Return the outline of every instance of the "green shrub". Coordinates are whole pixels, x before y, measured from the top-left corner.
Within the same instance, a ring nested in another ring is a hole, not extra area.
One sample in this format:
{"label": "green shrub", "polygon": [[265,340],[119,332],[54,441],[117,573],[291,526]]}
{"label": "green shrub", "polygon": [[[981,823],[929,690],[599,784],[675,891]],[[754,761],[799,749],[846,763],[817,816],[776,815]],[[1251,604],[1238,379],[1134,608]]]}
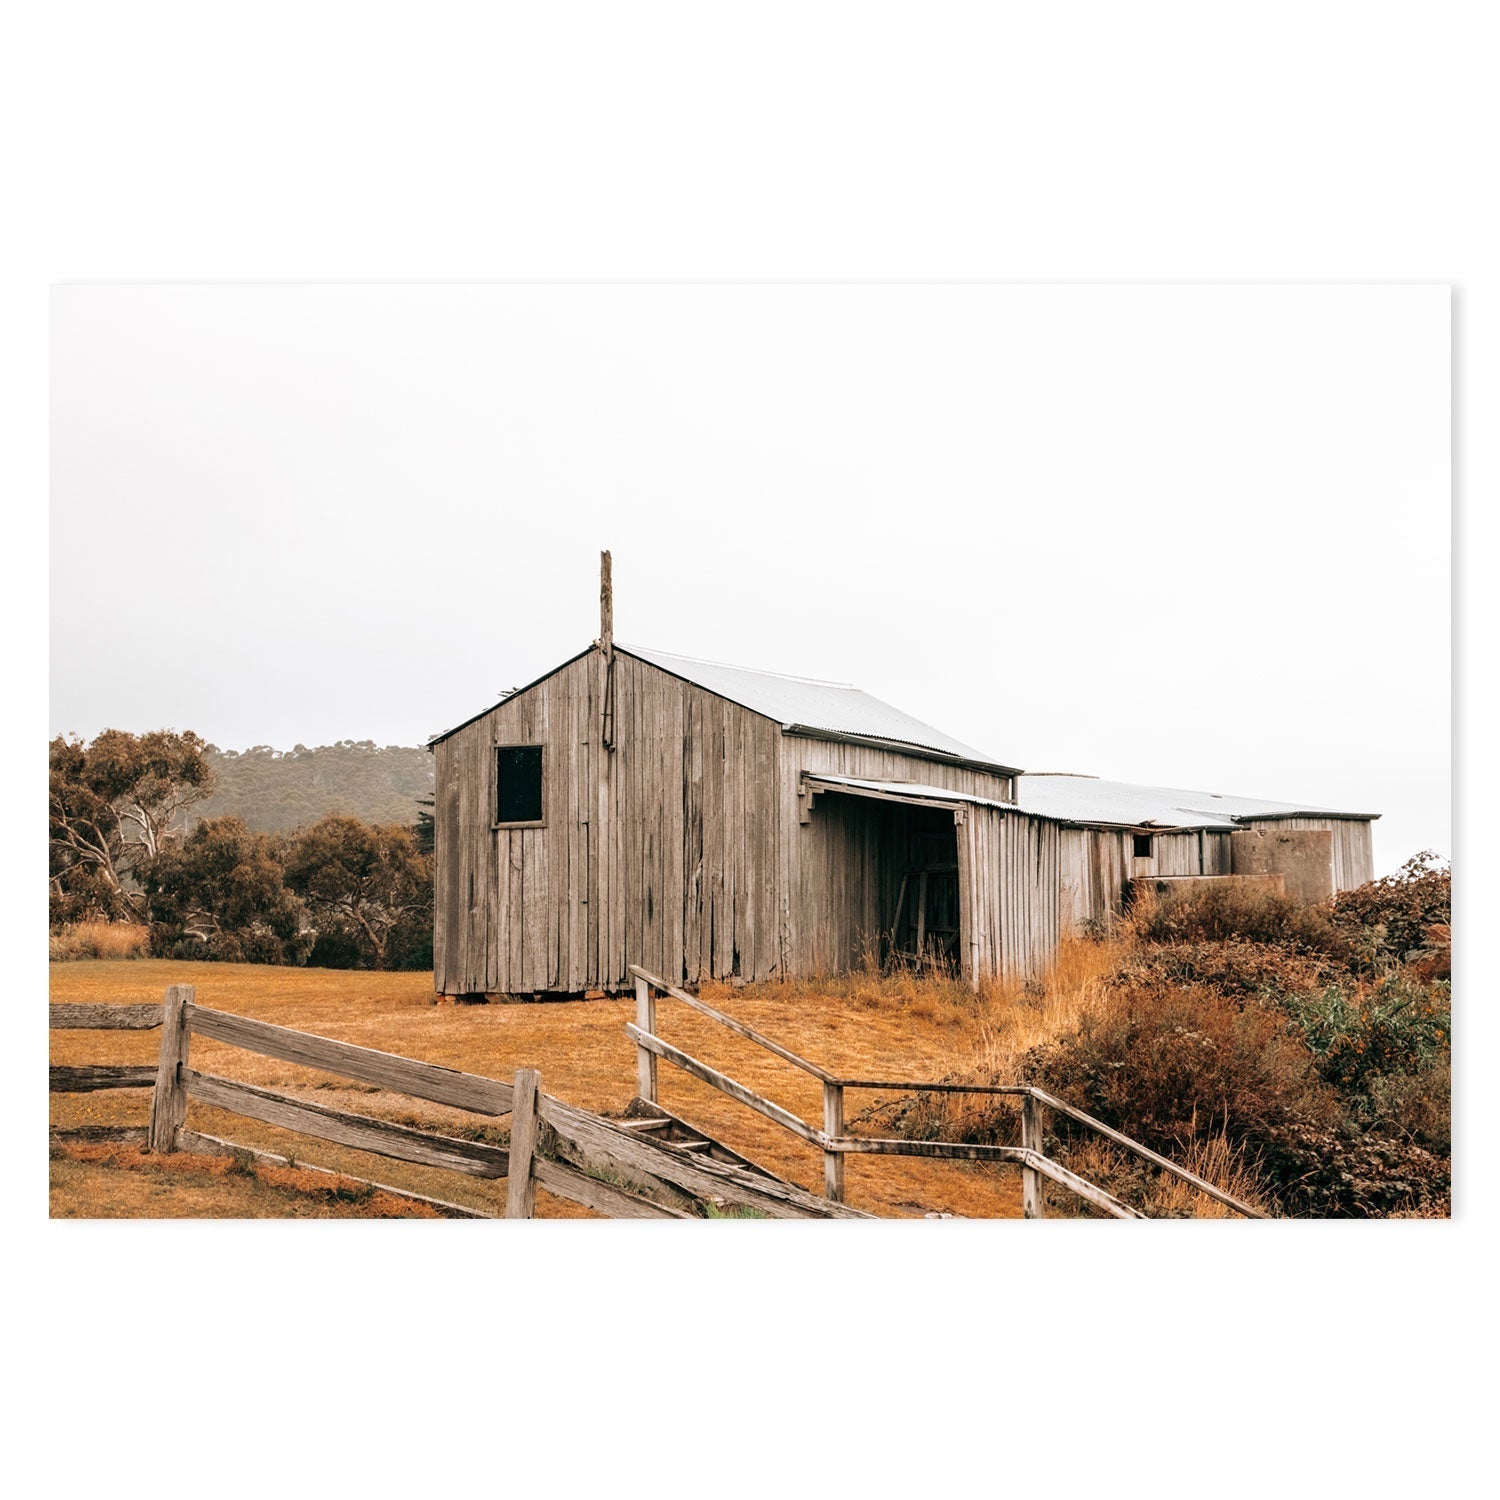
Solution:
{"label": "green shrub", "polygon": [[1281,1002],[1315,1056],[1320,1076],[1347,1094],[1364,1094],[1379,1075],[1416,1075],[1449,1057],[1451,1018],[1446,981],[1424,987],[1396,975],[1363,992],[1332,986],[1320,992],[1286,995]]}
{"label": "green shrub", "polygon": [[[1446,1133],[1446,1012],[1437,1001],[1414,996],[1399,980],[1358,1001],[1333,988],[1306,997],[1309,1030],[1279,1006],[1240,1001],[1203,988],[1114,988],[1076,1030],[1028,1053],[1025,1076],[1139,1141],[1174,1158],[1221,1134],[1239,1151],[1282,1212],[1298,1215],[1357,1217],[1444,1211],[1450,1189],[1449,1166],[1437,1153]],[[1410,1089],[1392,1089],[1390,1078],[1409,1075]],[[1064,1145],[1079,1133],[1058,1124]]]}
{"label": "green shrub", "polygon": [[1406,862],[1397,873],[1338,894],[1327,907],[1331,925],[1366,945],[1375,964],[1397,965],[1412,955],[1437,944],[1446,948],[1451,917],[1451,869],[1431,851],[1424,851]]}

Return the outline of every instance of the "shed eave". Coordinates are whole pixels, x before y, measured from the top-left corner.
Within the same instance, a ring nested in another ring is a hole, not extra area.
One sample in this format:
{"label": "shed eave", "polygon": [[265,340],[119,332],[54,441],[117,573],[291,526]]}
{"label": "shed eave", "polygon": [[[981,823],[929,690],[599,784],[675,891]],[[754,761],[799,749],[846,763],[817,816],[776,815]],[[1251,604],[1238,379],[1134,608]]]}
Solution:
{"label": "shed eave", "polygon": [[957,811],[974,807],[985,807],[1009,813],[1023,813],[1013,804],[970,793],[918,783],[886,782],[807,771],[800,774],[801,786],[816,794],[843,794],[933,808],[940,808]]}
{"label": "shed eave", "polygon": [[870,736],[800,724],[781,724],[782,732],[787,735],[890,750],[917,758],[1010,777],[1022,775],[1022,770],[994,762],[953,754],[913,742]]}
{"label": "shed eave", "polygon": [[1237,825],[1254,822],[1280,821],[1298,818],[1308,818],[1341,821],[1372,822],[1383,816],[1377,813],[1363,813],[1336,811],[1319,808],[1297,810],[1290,809],[1271,812],[1244,813],[1232,815],[1232,821]]}

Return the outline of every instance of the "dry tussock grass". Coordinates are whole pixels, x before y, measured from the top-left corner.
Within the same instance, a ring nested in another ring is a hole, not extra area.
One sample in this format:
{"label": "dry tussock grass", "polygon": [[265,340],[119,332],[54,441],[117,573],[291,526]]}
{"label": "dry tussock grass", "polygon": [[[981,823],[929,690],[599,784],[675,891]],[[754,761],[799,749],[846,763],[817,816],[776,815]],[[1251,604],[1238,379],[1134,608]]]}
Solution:
{"label": "dry tussock grass", "polygon": [[66,925],[49,934],[49,961],[56,962],[82,960],[119,960],[145,957],[149,944],[149,932],[145,927],[127,923],[90,921]]}
{"label": "dry tussock grass", "polygon": [[[1071,1145],[1065,1158],[1068,1168],[1094,1183],[1110,1184],[1118,1197],[1124,1184],[1124,1199],[1151,1219],[1241,1219],[1240,1215],[1167,1172],[1149,1167],[1103,1138],[1091,1135]],[[1269,1213],[1272,1207],[1253,1172],[1248,1169],[1243,1155],[1223,1132],[1210,1138],[1196,1140],[1175,1159],[1183,1167],[1251,1207]],[[1057,1201],[1064,1191],[1049,1185],[1049,1211],[1071,1212],[1068,1206]],[[1097,1212],[1080,1203],[1078,1210],[1082,1215]]]}

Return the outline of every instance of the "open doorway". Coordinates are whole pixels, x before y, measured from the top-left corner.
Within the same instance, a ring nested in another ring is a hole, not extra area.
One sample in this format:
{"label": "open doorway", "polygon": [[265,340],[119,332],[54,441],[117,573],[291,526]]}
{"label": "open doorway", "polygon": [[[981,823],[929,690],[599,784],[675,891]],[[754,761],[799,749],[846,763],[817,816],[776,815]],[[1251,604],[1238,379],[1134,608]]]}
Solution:
{"label": "open doorway", "polygon": [[957,972],[960,965],[962,929],[958,874],[957,838],[952,810],[889,804],[895,824],[884,846],[885,885],[894,883],[895,893],[883,931],[886,958]]}

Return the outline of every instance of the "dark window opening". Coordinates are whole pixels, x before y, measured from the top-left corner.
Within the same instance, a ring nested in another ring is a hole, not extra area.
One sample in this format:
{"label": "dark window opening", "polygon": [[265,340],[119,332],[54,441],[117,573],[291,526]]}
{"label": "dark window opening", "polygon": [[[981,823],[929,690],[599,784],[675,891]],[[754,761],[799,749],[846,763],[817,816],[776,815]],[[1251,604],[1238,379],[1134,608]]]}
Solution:
{"label": "dark window opening", "polygon": [[1153,850],[1153,839],[1151,835],[1138,833],[1133,835],[1133,852],[1135,858],[1151,858]]}
{"label": "dark window opening", "polygon": [[537,823],[543,820],[542,765],[544,747],[538,746],[497,747],[497,822],[502,824],[513,823]]}

